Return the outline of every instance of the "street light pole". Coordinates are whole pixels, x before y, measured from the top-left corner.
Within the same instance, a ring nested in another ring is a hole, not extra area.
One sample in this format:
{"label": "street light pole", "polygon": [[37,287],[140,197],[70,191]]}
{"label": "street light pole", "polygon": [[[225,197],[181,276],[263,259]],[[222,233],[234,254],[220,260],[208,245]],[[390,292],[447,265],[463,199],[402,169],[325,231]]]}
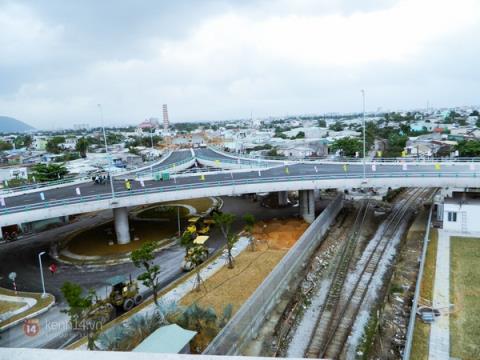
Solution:
{"label": "street light pole", "polygon": [[366,135],[365,116],[365,90],[363,89],[360,91],[362,92],[363,106],[363,114],[362,118],[363,128],[363,181],[366,182],[366,163],[365,165],[366,157]]}
{"label": "street light pole", "polygon": [[[109,166],[112,166],[112,161],[111,156],[108,150],[107,138],[106,135],[105,126],[104,122],[102,105],[101,104],[97,104],[98,107],[100,112],[101,121],[104,139],[105,148],[108,161],[109,161]],[[115,198],[115,192],[113,182],[113,178],[110,173],[110,171],[108,171],[108,176],[110,180],[110,183],[112,198]]]}
{"label": "street light pole", "polygon": [[41,256],[45,254],[47,252],[43,251],[38,254],[38,255],[40,271],[41,276],[41,280],[43,292],[41,296],[43,299],[46,295],[46,293],[44,279],[42,263]]}

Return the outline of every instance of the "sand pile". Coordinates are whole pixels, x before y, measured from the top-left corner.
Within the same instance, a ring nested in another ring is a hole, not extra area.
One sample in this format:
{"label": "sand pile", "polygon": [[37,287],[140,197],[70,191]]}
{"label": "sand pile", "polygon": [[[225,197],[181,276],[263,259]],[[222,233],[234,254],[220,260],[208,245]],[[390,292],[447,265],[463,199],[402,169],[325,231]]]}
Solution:
{"label": "sand pile", "polygon": [[291,248],[307,228],[308,224],[304,220],[296,219],[278,220],[265,221],[260,221],[255,224],[253,231],[253,235],[257,241],[267,243],[269,248],[274,249],[287,249]]}

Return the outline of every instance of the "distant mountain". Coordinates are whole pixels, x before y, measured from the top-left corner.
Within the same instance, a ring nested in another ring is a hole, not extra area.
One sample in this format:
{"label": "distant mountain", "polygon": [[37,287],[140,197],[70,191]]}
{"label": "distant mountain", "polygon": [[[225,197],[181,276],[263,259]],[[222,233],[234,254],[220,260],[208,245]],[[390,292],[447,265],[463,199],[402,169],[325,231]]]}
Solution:
{"label": "distant mountain", "polygon": [[19,120],[10,117],[4,116],[0,116],[0,133],[22,132],[26,132],[30,130],[34,130],[35,129],[31,126]]}

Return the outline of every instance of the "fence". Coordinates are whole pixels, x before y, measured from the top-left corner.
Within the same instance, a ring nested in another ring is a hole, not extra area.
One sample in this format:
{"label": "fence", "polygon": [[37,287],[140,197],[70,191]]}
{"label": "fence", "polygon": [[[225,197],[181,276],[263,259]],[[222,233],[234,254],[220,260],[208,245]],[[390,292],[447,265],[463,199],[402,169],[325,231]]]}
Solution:
{"label": "fence", "polygon": [[418,300],[420,293],[421,284],[423,275],[425,259],[428,246],[433,206],[430,209],[425,236],[424,238],[423,247],[419,270],[417,277],[417,279],[414,298],[412,304],[410,317],[407,331],[405,348],[403,355],[403,360],[409,360],[412,346],[413,338],[413,334],[415,325],[416,315],[416,311],[418,304]]}
{"label": "fence", "polygon": [[286,289],[296,286],[300,280],[301,270],[306,266],[311,255],[321,242],[324,235],[343,205],[343,197],[340,193],[308,228],[297,242],[277,265],[247,301],[243,305],[229,322],[220,332],[204,352],[204,354],[215,355],[238,355],[241,349],[250,339],[255,337],[258,330],[268,315],[279,301],[282,294]]}

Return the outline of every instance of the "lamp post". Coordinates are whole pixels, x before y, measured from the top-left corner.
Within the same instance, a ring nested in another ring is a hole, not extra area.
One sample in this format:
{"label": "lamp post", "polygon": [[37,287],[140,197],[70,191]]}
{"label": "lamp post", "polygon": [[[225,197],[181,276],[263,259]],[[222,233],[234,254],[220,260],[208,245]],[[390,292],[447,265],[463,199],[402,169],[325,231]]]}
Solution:
{"label": "lamp post", "polygon": [[[99,109],[102,127],[104,139],[105,148],[107,157],[109,164],[109,166],[112,166],[111,156],[108,150],[108,147],[106,133],[104,123],[102,104],[97,104],[97,105]],[[113,182],[113,178],[110,173],[110,171],[108,171],[108,176],[110,180],[110,183],[112,198],[115,198],[115,192]]]}
{"label": "lamp post", "polygon": [[38,255],[40,271],[41,279],[42,286],[43,292],[41,296],[43,299],[46,295],[44,279],[42,263],[41,256],[45,254],[47,252],[43,251],[38,254]]}
{"label": "lamp post", "polygon": [[365,90],[363,89],[360,91],[362,92],[363,108],[362,124],[363,126],[363,160],[362,158],[363,166],[363,182],[366,182],[366,163],[365,165],[366,157],[366,134],[365,115]]}

